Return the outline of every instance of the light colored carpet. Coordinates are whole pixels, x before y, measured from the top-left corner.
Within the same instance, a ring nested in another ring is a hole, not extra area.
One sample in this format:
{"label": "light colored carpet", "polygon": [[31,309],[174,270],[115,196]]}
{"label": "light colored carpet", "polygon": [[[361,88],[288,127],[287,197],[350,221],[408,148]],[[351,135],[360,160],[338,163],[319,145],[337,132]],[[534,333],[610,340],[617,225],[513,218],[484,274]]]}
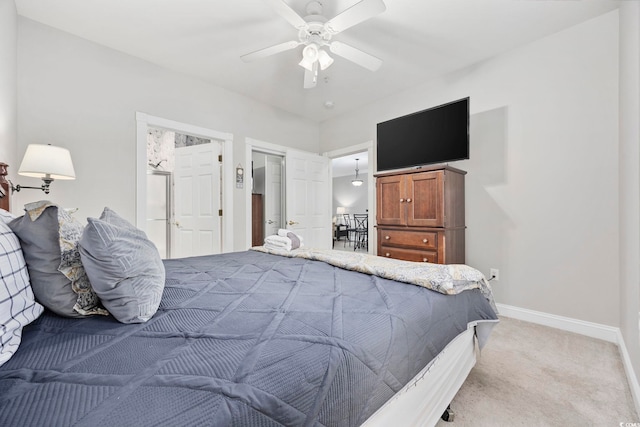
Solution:
{"label": "light colored carpet", "polygon": [[438,421],[437,427],[487,426],[618,426],[622,423],[640,423],[640,417],[636,413],[617,345],[604,341],[505,317],[501,317],[477,363],[451,404],[455,417],[453,422]]}

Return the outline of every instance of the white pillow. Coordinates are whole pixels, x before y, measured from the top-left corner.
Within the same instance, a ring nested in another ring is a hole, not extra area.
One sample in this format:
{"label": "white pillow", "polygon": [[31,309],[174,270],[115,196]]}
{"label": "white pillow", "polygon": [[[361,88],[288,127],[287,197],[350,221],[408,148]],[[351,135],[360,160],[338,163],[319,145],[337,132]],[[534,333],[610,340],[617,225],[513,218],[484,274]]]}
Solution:
{"label": "white pillow", "polygon": [[44,308],[35,301],[31,287],[24,257],[17,237],[5,223],[0,220],[0,366],[9,360],[16,351],[21,341],[23,327],[29,324],[42,314]]}
{"label": "white pillow", "polygon": [[9,212],[3,209],[0,209],[0,221],[6,224],[7,224],[17,218],[16,216]]}

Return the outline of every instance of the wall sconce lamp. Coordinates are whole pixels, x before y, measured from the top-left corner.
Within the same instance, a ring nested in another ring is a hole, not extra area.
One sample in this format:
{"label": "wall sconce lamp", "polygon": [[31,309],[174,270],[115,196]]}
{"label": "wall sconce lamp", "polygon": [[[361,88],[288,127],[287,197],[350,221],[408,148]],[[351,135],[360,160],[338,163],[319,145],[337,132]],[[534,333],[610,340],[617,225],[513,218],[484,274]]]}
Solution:
{"label": "wall sconce lamp", "polygon": [[41,187],[36,187],[15,185],[10,181],[12,193],[26,188],[31,189],[41,189],[45,194],[49,194],[49,188],[51,183],[56,179],[67,180],[71,180],[75,179],[75,173],[69,150],[64,148],[50,145],[34,144],[29,144],[27,148],[18,172],[19,175],[40,178],[44,181]]}

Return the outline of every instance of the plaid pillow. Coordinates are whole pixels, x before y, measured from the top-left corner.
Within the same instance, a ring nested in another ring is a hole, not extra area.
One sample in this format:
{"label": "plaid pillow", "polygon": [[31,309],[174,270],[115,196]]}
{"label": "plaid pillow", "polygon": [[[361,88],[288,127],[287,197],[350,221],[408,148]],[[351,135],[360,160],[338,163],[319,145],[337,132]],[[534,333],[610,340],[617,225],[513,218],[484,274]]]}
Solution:
{"label": "plaid pillow", "polygon": [[9,212],[3,209],[0,209],[0,221],[6,224],[7,224],[17,218],[16,216]]}
{"label": "plaid pillow", "polygon": [[17,237],[4,222],[0,221],[0,366],[9,360],[16,351],[21,341],[23,327],[35,320],[43,311],[43,307],[35,301],[31,287],[24,257]]}

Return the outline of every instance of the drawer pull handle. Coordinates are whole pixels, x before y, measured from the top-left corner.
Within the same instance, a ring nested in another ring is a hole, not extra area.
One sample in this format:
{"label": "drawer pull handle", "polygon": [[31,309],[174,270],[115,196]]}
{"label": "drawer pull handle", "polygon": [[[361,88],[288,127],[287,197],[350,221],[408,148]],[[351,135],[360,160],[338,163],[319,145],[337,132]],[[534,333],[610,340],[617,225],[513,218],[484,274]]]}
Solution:
{"label": "drawer pull handle", "polygon": [[429,240],[425,238],[424,240],[423,238],[423,243],[427,243],[428,241]]}
{"label": "drawer pull handle", "polygon": [[407,198],[407,202],[410,203],[411,202],[411,198]]}
{"label": "drawer pull handle", "polygon": [[390,253],[385,253],[386,258],[387,257],[390,257]]}
{"label": "drawer pull handle", "polygon": [[400,201],[401,203],[405,201],[404,200],[403,198],[400,198]]}
{"label": "drawer pull handle", "polygon": [[390,238],[390,236],[386,235],[385,238],[387,240],[391,239]]}
{"label": "drawer pull handle", "polygon": [[423,258],[423,262],[428,262],[428,259],[427,258]]}

